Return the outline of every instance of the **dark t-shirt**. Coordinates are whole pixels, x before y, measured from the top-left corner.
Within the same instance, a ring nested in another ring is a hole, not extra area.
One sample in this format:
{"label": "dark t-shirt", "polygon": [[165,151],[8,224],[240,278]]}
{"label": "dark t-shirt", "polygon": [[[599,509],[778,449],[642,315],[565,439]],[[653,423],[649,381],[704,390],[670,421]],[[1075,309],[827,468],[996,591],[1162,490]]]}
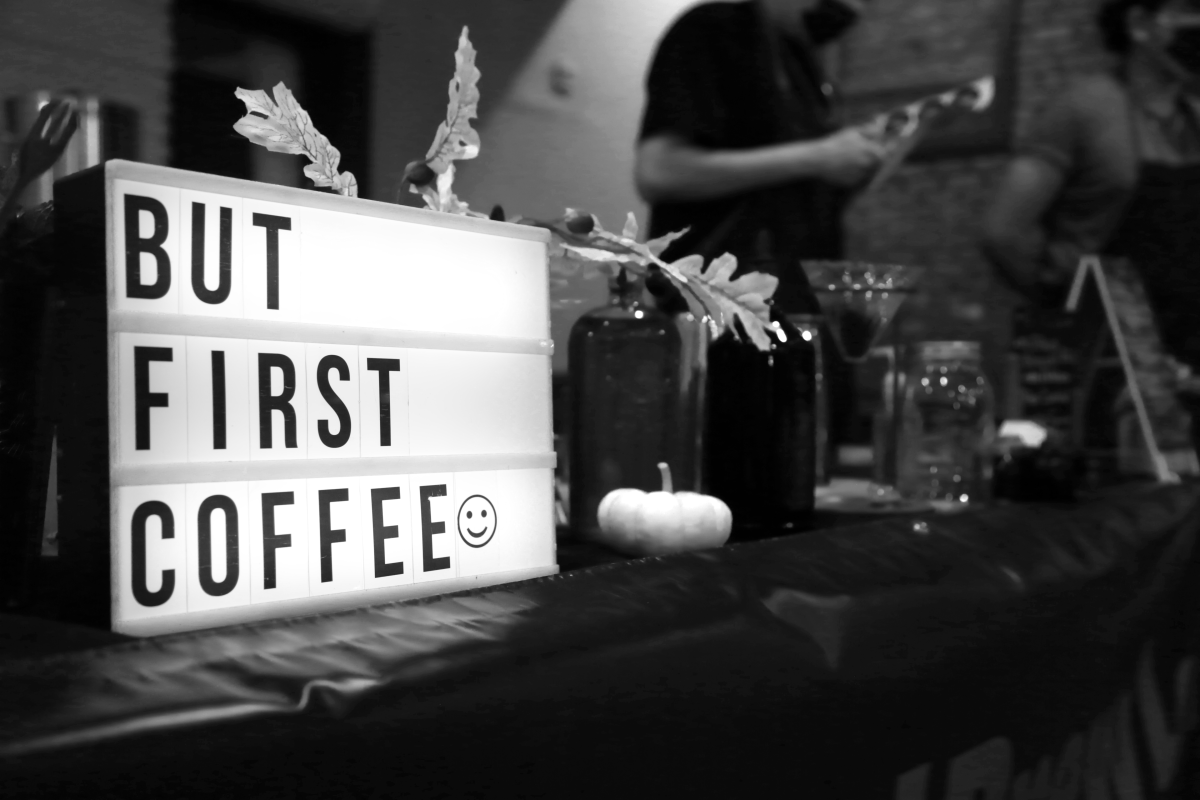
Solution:
{"label": "dark t-shirt", "polygon": [[[744,149],[825,136],[836,128],[829,89],[814,58],[801,42],[785,42],[777,60],[785,75],[782,85],[763,22],[753,2],[714,2],[694,7],[677,20],[660,41],[647,77],[647,99],[639,138],[671,133],[705,149]],[[729,251],[739,258],[739,271],[766,271],[781,277],[775,303],[784,312],[812,312],[818,310],[798,260],[805,258],[840,258],[842,250],[841,216],[848,193],[820,181],[808,180],[711,201],[655,204],[651,209],[650,236],[691,228],[663,255],[668,261],[698,252],[708,259]]]}

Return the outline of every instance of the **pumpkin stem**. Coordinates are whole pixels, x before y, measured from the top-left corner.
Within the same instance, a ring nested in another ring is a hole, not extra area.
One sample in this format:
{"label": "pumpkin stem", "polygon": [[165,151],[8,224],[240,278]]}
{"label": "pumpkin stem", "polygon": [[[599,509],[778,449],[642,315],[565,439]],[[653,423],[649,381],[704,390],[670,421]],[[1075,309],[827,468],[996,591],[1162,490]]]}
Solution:
{"label": "pumpkin stem", "polygon": [[670,469],[668,464],[664,462],[660,462],[656,465],[661,472],[663,491],[667,493],[673,493],[673,487]]}

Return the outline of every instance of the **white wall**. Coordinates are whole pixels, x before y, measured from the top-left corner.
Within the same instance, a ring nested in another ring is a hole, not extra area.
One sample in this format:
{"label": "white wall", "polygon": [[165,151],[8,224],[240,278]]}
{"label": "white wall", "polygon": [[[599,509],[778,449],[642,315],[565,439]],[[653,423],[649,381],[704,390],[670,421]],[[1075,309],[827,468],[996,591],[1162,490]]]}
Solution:
{"label": "white wall", "polygon": [[[405,162],[423,156],[445,111],[447,83],[453,74],[453,55],[461,25],[469,25],[482,76],[480,118],[482,149],[478,159],[458,165],[457,194],[482,212],[499,202],[509,215],[553,217],[569,206],[584,208],[598,215],[607,227],[619,229],[628,210],[645,222],[645,208],[636,195],[632,180],[633,152],[642,107],[644,74],[655,44],[670,22],[697,0],[480,0],[421,4],[418,11],[407,3],[383,0],[377,27],[372,185],[377,199],[395,199]],[[607,293],[604,280],[577,278],[556,289],[553,321],[556,372],[565,370],[567,334],[580,313],[605,301]],[[558,94],[551,88],[552,76],[570,87],[567,94]]]}
{"label": "white wall", "polygon": [[171,54],[169,0],[0,0],[0,99],[39,90],[74,90],[139,109],[141,160],[164,165],[168,157],[168,115]]}
{"label": "white wall", "polygon": [[[563,7],[502,98],[492,98],[497,104],[483,130],[485,150],[478,161],[462,168],[463,191],[484,205],[503,201],[528,214],[552,217],[568,204],[587,207],[610,227],[617,226],[628,210],[644,217],[644,207],[632,186],[633,150],[642,109],[644,75],[655,43],[670,21],[695,0],[572,0]],[[564,78],[570,94],[556,94],[552,87],[556,71]],[[487,52],[480,52],[479,60],[485,69]]]}

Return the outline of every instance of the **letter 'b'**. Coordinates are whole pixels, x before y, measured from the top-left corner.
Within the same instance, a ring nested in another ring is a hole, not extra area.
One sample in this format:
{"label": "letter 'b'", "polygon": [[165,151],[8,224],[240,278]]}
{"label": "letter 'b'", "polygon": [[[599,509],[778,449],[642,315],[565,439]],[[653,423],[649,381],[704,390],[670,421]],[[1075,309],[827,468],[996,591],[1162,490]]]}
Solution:
{"label": "letter 'b'", "polygon": [[[126,294],[129,298],[158,299],[166,296],[171,284],[171,266],[168,254],[162,247],[169,233],[169,221],[166,209],[161,202],[153,198],[127,194],[124,198],[124,215],[126,282]],[[143,253],[152,254],[156,264],[156,278],[152,284],[143,284],[141,280],[141,257]],[[143,211],[148,212],[153,220],[153,231],[148,239],[139,238],[140,228],[140,216]]]}

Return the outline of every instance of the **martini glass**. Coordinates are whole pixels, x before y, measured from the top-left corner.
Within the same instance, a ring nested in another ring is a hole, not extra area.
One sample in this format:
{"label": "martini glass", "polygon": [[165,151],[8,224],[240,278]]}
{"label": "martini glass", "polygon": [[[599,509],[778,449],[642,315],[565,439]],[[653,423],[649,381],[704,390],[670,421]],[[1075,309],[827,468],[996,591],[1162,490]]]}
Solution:
{"label": "martini glass", "polygon": [[803,266],[809,282],[819,302],[831,335],[840,355],[850,363],[862,363],[882,337],[901,305],[915,290],[924,269],[899,265],[844,261],[804,261]]}
{"label": "martini glass", "polygon": [[[816,260],[802,262],[805,273],[823,312],[828,329],[840,356],[852,364],[863,363],[881,340],[902,304],[914,291],[924,269],[910,266],[849,261],[825,261]],[[868,488],[868,502],[876,506],[889,506],[899,499],[892,487],[872,482]],[[884,441],[895,444],[895,414],[884,413],[873,415],[875,419],[887,418],[887,430],[881,431]],[[900,367],[894,360],[890,392],[894,395]],[[893,397],[892,411],[899,407],[899,398]]]}

